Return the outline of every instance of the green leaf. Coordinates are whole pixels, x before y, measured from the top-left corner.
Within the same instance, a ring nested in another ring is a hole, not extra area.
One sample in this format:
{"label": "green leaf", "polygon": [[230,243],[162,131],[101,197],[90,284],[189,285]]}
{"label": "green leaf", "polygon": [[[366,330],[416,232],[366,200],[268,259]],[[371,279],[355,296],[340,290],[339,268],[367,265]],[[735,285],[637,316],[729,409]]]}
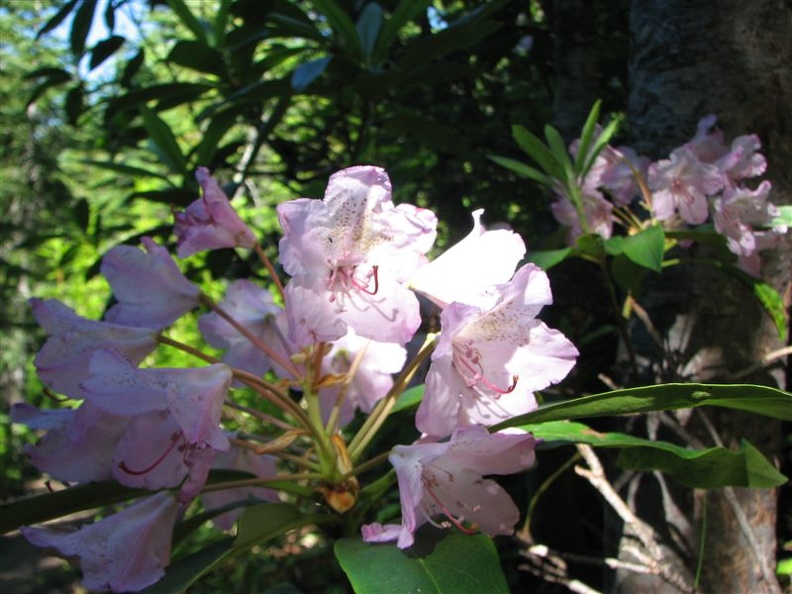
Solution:
{"label": "green leaf", "polygon": [[624,117],[620,115],[612,119],[605,127],[595,141],[589,153],[585,158],[582,169],[578,171],[578,175],[582,178],[588,173],[599,154],[608,143],[618,130]]}
{"label": "green leaf", "polygon": [[662,269],[662,265],[665,246],[665,236],[661,225],[653,225],[633,235],[625,236],[623,243],[623,250],[625,255],[636,264],[659,273]]}
{"label": "green leaf", "polygon": [[97,6],[97,0],[83,0],[82,4],[77,10],[71,25],[70,36],[70,44],[71,50],[74,56],[82,56],[84,50],[87,37],[91,27],[95,10]]}
{"label": "green leaf", "polygon": [[623,468],[642,471],[660,471],[673,477],[687,486],[697,488],[718,488],[726,486],[732,486],[756,488],[773,488],[786,483],[788,479],[775,468],[771,462],[766,459],[762,453],[746,440],[742,440],[738,451],[731,451],[724,448],[713,448],[699,452],[681,451],[671,451],[647,448],[623,450],[619,455],[618,464]]}
{"label": "green leaf", "polygon": [[418,405],[422,399],[425,386],[421,385],[415,386],[403,392],[398,398],[391,410],[390,414]]}
{"label": "green leaf", "polygon": [[[578,237],[575,244],[575,252],[582,257],[588,259],[598,262],[602,261],[608,253],[606,249],[605,240],[598,234],[589,233]],[[618,241],[610,243],[612,252],[618,245]]]}
{"label": "green leaf", "polygon": [[383,23],[383,12],[381,6],[375,2],[369,2],[364,8],[359,17],[356,26],[364,58],[370,64],[376,42]]}
{"label": "green leaf", "polygon": [[35,524],[81,511],[118,503],[151,494],[148,490],[125,487],[114,481],[107,481],[70,487],[62,490],[35,496],[0,505],[0,535],[16,529],[21,526]]}
{"label": "green leaf", "polygon": [[751,289],[756,297],[774,322],[780,338],[783,342],[786,342],[788,331],[788,324],[787,313],[783,298],[773,287],[763,281],[752,276],[736,266],[724,264],[716,261],[706,262],[726,271],[729,275],[738,280]]}
{"label": "green leaf", "polygon": [[68,123],[76,127],[78,121],[84,110],[85,91],[81,82],[70,89],[67,93],[65,99],[65,110]]}
{"label": "green leaf", "polygon": [[792,393],[775,388],[750,384],[723,384],[670,383],[652,386],[622,389],[544,405],[531,412],[500,423],[492,427],[492,431],[526,424],[579,418],[621,415],[706,406],[715,406],[751,412],[783,420],[792,420]]}
{"label": "green leaf", "polygon": [[640,289],[645,277],[648,272],[647,268],[636,264],[623,253],[617,255],[611,260],[610,267],[611,273],[616,283],[625,293],[629,292],[635,295],[640,294]]}
{"label": "green leaf", "polygon": [[588,153],[599,118],[601,106],[601,100],[597,100],[592,108],[582,130],[574,165],[576,174],[582,177],[581,172],[583,168],[584,161]]}
{"label": "green leaf", "polygon": [[513,171],[522,176],[533,180],[547,186],[553,186],[553,180],[538,170],[517,160],[505,157],[490,155],[487,157],[492,161],[504,167]]}
{"label": "green leaf", "polygon": [[340,45],[347,50],[347,56],[356,61],[363,58],[363,52],[358,32],[348,13],[344,10],[343,5],[335,0],[312,0],[313,5],[326,19],[334,33],[339,37]]}
{"label": "green leaf", "polygon": [[69,0],[36,34],[36,40],[40,39],[45,34],[59,26],[74,8],[79,0]]}
{"label": "green leaf", "polygon": [[694,450],[666,442],[647,439],[616,432],[600,433],[581,423],[565,421],[556,421],[547,423],[523,425],[521,429],[528,431],[548,445],[582,443],[596,447],[623,448],[617,461],[621,468],[636,470],[659,470],[673,477],[688,486],[695,488],[716,488],[727,486],[762,488],[771,488],[785,483],[787,479],[750,443],[744,441],[738,451],[732,451],[722,447]]}
{"label": "green leaf", "polygon": [[522,150],[535,160],[548,177],[554,180],[564,180],[564,169],[562,163],[560,163],[549,149],[534,135],[524,127],[519,125],[514,125],[512,128],[513,137]]}
{"label": "green leaf", "polygon": [[211,47],[206,43],[196,40],[180,40],[174,46],[167,57],[167,61],[177,64],[196,71],[212,74],[221,79],[225,79],[227,75],[227,69],[224,63],[222,55],[215,49]]}
{"label": "green leaf", "polygon": [[165,575],[160,581],[144,591],[144,594],[177,594],[182,592],[221,563],[245,552],[252,546],[265,542],[295,528],[312,524],[333,522],[338,520],[336,516],[302,513],[296,506],[286,503],[262,503],[246,509],[238,521],[238,536],[234,539],[225,539],[214,543],[196,553],[176,561],[166,568]]}
{"label": "green leaf", "polygon": [[502,572],[497,552],[490,538],[482,534],[468,535],[455,531],[446,533],[428,526],[418,531],[415,544],[409,549],[401,550],[394,544],[370,544],[363,542],[361,538],[342,538],[335,543],[334,552],[357,594],[403,594],[408,592],[426,594],[506,594],[510,591]]}
{"label": "green leaf", "polygon": [[170,183],[170,178],[157,172],[148,170],[143,168],[106,161],[98,161],[87,159],[80,159],[81,163],[136,178],[144,177],[154,177]]}
{"label": "green leaf", "polygon": [[89,64],[89,69],[92,70],[101,64],[121,47],[126,40],[123,36],[113,35],[99,42],[93,47]]}
{"label": "green leaf", "polygon": [[384,62],[389,53],[392,44],[398,33],[406,24],[414,19],[419,15],[424,13],[431,0],[401,0],[384,24],[377,39],[377,42],[371,58],[372,65],[378,65]]}
{"label": "green leaf", "polygon": [[175,136],[167,124],[153,111],[142,105],[138,107],[143,119],[143,124],[160,158],[172,171],[183,175],[187,175],[188,171],[186,159],[182,153]]}
{"label": "green leaf", "polygon": [[778,205],[777,208],[779,212],[778,216],[771,220],[771,226],[785,226],[792,227],[792,205]]}
{"label": "green leaf", "polygon": [[544,129],[544,134],[551,152],[557,161],[562,165],[565,175],[564,179],[572,181],[576,178],[574,169],[567,147],[558,131],[550,125],[546,125]]}
{"label": "green leaf", "polygon": [[176,15],[182,23],[192,32],[196,39],[208,45],[209,41],[206,28],[192,13],[184,0],[166,0],[169,7]]}
{"label": "green leaf", "polygon": [[296,92],[302,92],[317,78],[325,71],[331,60],[330,56],[325,57],[310,61],[302,64],[292,72],[291,81],[292,88]]}
{"label": "green leaf", "polygon": [[567,258],[574,250],[570,247],[560,249],[528,252],[527,261],[535,264],[545,270],[547,270],[558,264]]}
{"label": "green leaf", "polygon": [[186,557],[177,560],[166,567],[165,574],[158,582],[143,590],[141,594],[180,594],[230,556],[233,550],[233,538],[226,538],[209,545]]}

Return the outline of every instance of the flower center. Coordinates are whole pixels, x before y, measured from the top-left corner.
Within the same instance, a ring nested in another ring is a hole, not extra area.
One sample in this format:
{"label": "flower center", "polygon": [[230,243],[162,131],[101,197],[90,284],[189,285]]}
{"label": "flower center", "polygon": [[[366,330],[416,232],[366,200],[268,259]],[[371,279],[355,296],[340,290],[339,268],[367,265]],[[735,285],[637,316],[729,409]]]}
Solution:
{"label": "flower center", "polygon": [[510,393],[516,388],[519,376],[513,374],[511,385],[503,389],[484,377],[484,370],[481,362],[482,358],[480,351],[469,342],[465,344],[453,343],[453,353],[452,364],[462,377],[469,388],[475,388],[493,398],[497,399],[502,395]]}
{"label": "flower center", "polygon": [[[374,265],[370,274],[363,283],[357,276],[357,266],[340,266],[333,269],[330,273],[326,281],[327,287],[331,293],[330,301],[334,301],[336,297],[336,292],[345,293],[349,293],[353,291],[358,291],[372,296],[377,294],[379,289],[378,272],[378,266]],[[373,288],[369,288],[373,281]]]}

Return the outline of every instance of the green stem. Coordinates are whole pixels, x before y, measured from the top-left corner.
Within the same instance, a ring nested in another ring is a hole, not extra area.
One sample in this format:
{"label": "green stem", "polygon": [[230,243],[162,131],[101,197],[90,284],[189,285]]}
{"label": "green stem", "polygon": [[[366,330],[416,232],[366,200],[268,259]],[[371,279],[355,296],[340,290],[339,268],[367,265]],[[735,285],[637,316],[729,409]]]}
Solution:
{"label": "green stem", "polygon": [[429,334],[421,348],[412,361],[407,365],[384,398],[379,401],[349,444],[348,451],[351,459],[354,463],[374,436],[384,422],[398,398],[402,393],[423,361],[434,351],[436,334]]}

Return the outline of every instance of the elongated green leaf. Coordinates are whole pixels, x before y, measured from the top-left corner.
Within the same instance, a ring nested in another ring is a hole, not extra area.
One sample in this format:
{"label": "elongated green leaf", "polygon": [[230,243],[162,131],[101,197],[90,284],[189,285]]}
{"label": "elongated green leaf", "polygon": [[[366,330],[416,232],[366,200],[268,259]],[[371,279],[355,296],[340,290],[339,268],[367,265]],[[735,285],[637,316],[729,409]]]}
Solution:
{"label": "elongated green leaf", "polygon": [[520,428],[532,433],[547,444],[582,443],[597,447],[622,448],[618,461],[620,467],[636,470],[659,470],[673,477],[688,486],[696,488],[717,488],[727,486],[770,488],[784,484],[787,480],[751,443],[743,442],[739,450],[733,451],[720,447],[695,450],[666,442],[646,439],[616,432],[600,433],[581,423],[565,421],[554,421],[545,423],[524,425]]}
{"label": "elongated green leaf", "polygon": [[625,236],[623,243],[623,252],[629,259],[640,266],[644,267],[659,273],[662,269],[662,265],[665,246],[665,238],[663,230],[660,225],[653,225],[633,235]]}
{"label": "elongated green leaf", "polygon": [[619,116],[613,118],[604,128],[600,134],[595,140],[589,153],[585,156],[585,160],[582,168],[577,174],[583,178],[590,170],[597,157],[606,145],[607,145],[618,130],[623,120],[623,116]]}
{"label": "elongated green leaf", "polygon": [[374,51],[371,58],[372,64],[376,66],[384,62],[390,50],[391,46],[399,31],[409,22],[425,11],[431,0],[401,0],[391,14],[389,18],[386,19],[378,38]]}
{"label": "elongated green leaf", "polygon": [[517,160],[505,157],[491,155],[487,157],[494,162],[517,173],[522,176],[533,180],[547,186],[552,186],[553,180],[538,170]]}
{"label": "elongated green leaf", "polygon": [[684,383],[672,383],[612,391],[545,405],[531,412],[495,425],[493,431],[508,427],[559,420],[620,415],[705,406],[716,406],[751,412],[784,420],[792,420],[792,393],[775,388],[750,384],[732,384],[728,385]]}
{"label": "elongated green leaf", "polygon": [[599,118],[601,106],[601,100],[597,100],[592,108],[582,130],[574,165],[576,174],[581,175],[584,162],[590,147]]}
{"label": "elongated green leaf", "polygon": [[325,71],[331,60],[330,56],[325,57],[310,61],[302,64],[292,72],[291,80],[291,84],[294,91],[299,93],[304,91],[309,85]]}
{"label": "elongated green leaf", "polygon": [[545,270],[547,270],[560,263],[568,257],[573,251],[571,247],[554,250],[534,251],[528,253],[527,257],[527,261],[531,262]]}
{"label": "elongated green leaf", "polygon": [[124,37],[116,35],[113,35],[99,42],[93,47],[89,64],[89,68],[92,70],[101,64],[121,47],[125,41]]}
{"label": "elongated green leaf", "polygon": [[156,583],[142,591],[143,594],[182,594],[187,588],[231,556],[233,552],[233,538],[224,538],[224,539],[211,544],[188,556],[171,563],[165,570],[165,575]]}
{"label": "elongated green leaf", "polygon": [[673,477],[685,485],[696,488],[718,488],[726,486],[735,486],[755,488],[773,488],[786,483],[788,479],[775,468],[771,462],[767,460],[761,452],[746,440],[742,440],[738,451],[731,451],[724,448],[716,448],[685,454],[658,449],[647,448],[623,450],[619,455],[618,464],[623,468],[642,471],[660,471]]}
{"label": "elongated green leaf", "polygon": [[402,393],[399,397],[391,410],[391,414],[417,405],[421,402],[425,386],[422,384],[411,388]]}
{"label": "elongated green leaf", "polygon": [[218,565],[245,552],[254,545],[263,543],[295,528],[313,524],[337,521],[335,516],[302,513],[296,506],[286,503],[263,503],[247,508],[238,521],[238,536],[234,539],[224,539],[182,559],[178,560],[166,568],[165,576],[157,583],[145,590],[143,594],[180,594]]}
{"label": "elongated green leaf", "polygon": [[143,168],[105,161],[99,161],[84,159],[79,162],[92,166],[137,178],[142,177],[154,177],[170,183],[170,178],[157,172],[148,170]]}
{"label": "elongated green leaf", "polygon": [[125,487],[114,481],[107,481],[76,486],[8,503],[0,504],[0,535],[16,529],[21,526],[32,525],[80,511],[118,503],[151,494],[148,490]]}
{"label": "elongated green leaf", "polygon": [[513,137],[522,150],[526,152],[530,157],[536,161],[548,177],[552,179],[564,180],[564,169],[562,164],[558,161],[550,150],[538,138],[525,128],[519,125],[512,126]]}
{"label": "elongated green leaf", "polygon": [[432,527],[425,527],[417,532],[415,546],[406,550],[399,549],[393,544],[370,544],[363,542],[361,538],[343,538],[336,542],[334,552],[357,594],[403,594],[408,592],[426,594],[507,594],[509,590],[501,569],[498,555],[490,538],[483,535],[466,535],[456,531],[445,534]]}
{"label": "elongated green leaf", "polygon": [[172,171],[183,175],[187,175],[187,163],[185,158],[181,151],[175,136],[168,125],[153,111],[141,105],[139,109],[143,119],[143,124],[152,142],[154,143],[156,151],[160,158]]}
{"label": "elongated green leaf", "polygon": [[97,5],[97,0],[83,0],[82,4],[77,10],[71,25],[70,36],[70,45],[73,55],[77,56],[81,56],[84,52],[86,40],[92,24],[93,18]]}
{"label": "elongated green leaf", "polygon": [[224,63],[222,55],[218,51],[202,41],[194,40],[179,40],[171,50],[167,58],[168,61],[196,71],[212,74],[221,79],[225,79],[227,75],[227,69]]}
{"label": "elongated green leaf", "polygon": [[343,8],[344,5],[336,0],[312,0],[313,5],[327,20],[334,33],[338,36],[341,47],[347,49],[347,56],[356,61],[363,59],[363,51],[357,29],[356,28],[348,13]]}
{"label": "elongated green leaf", "polygon": [[186,27],[192,32],[196,39],[201,41],[207,45],[209,42],[206,27],[195,17],[184,0],[166,0],[169,7],[176,15],[185,27]]}
{"label": "elongated green leaf", "polygon": [[78,0],[69,0],[60,9],[36,34],[36,40],[40,39],[43,35],[54,29],[61,24],[77,4]]}
{"label": "elongated green leaf", "polygon": [[383,23],[383,12],[381,6],[376,2],[369,2],[364,8],[360,15],[356,24],[356,28],[358,33],[363,54],[365,60],[370,63],[376,42]]}
{"label": "elongated green leaf", "polygon": [[575,180],[575,174],[573,165],[567,148],[559,132],[550,125],[546,125],[544,129],[544,134],[551,152],[555,158],[562,166],[565,173],[565,179],[570,180]]}

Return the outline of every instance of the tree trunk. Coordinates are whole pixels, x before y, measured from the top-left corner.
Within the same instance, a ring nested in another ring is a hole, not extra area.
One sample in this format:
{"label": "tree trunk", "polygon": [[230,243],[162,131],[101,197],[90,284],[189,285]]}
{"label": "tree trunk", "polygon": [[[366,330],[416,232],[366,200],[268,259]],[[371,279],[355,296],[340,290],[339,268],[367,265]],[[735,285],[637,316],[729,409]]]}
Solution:
{"label": "tree trunk", "polygon": [[[698,120],[709,113],[715,114],[728,139],[747,133],[759,134],[768,163],[768,177],[774,184],[771,200],[779,205],[792,202],[792,33],[792,6],[781,0],[636,0],[632,2],[630,27],[634,45],[630,73],[629,116],[633,147],[654,158],[662,158],[693,135]],[[672,277],[663,273],[663,296],[647,295],[676,313],[664,329],[671,344],[677,346],[685,364],[686,379],[728,382],[735,371],[747,368],[781,346],[778,334],[750,292],[734,280],[693,266],[678,270]],[[690,568],[696,569],[699,534],[704,538],[701,590],[714,593],[781,592],[774,575],[777,494],[774,490],[725,489],[688,496],[677,505],[690,519],[682,531],[692,557],[686,560]],[[780,451],[780,424],[761,417],[709,410],[705,419],[695,412],[687,428],[694,438],[708,445],[736,446],[745,437],[775,461]],[[762,274],[783,295],[792,281],[792,245],[788,236],[777,252],[768,255]],[[781,365],[740,378],[744,381],[784,386],[784,374]],[[640,591],[659,591],[643,582]],[[659,308],[643,303],[656,314]]]}

